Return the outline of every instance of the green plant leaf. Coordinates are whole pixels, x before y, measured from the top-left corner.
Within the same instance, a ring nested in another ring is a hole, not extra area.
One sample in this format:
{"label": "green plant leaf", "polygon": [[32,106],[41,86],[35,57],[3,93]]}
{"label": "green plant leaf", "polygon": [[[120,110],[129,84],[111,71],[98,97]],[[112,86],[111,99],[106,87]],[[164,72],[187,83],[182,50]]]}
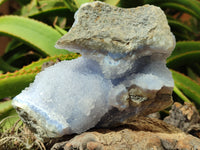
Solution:
{"label": "green plant leaf", "polygon": [[74,0],[63,0],[63,1],[65,5],[66,6],[73,12],[74,12],[78,9]]}
{"label": "green plant leaf", "polygon": [[192,51],[184,52],[178,55],[172,56],[174,55],[170,56],[167,60],[167,65],[169,68],[173,68],[174,69],[178,67],[187,65],[191,64],[195,62],[200,62],[200,50],[195,50],[197,51]]}
{"label": "green plant leaf", "polygon": [[13,108],[11,104],[12,102],[10,99],[9,101],[5,101],[1,102],[0,100],[0,115],[9,110]]}
{"label": "green plant leaf", "polygon": [[193,71],[199,76],[200,76],[200,64],[198,63],[194,63],[192,64],[188,67],[192,68]]}
{"label": "green plant leaf", "polygon": [[173,33],[175,36],[177,41],[182,41],[189,40],[193,39],[193,35],[191,38],[188,34],[182,33],[181,34],[178,30],[177,32],[176,29],[173,29]]}
{"label": "green plant leaf", "polygon": [[177,68],[177,67],[191,64],[195,62],[200,62],[200,42],[198,41],[181,41],[176,43],[176,46],[170,57],[167,58],[167,66],[171,68]]}
{"label": "green plant leaf", "polygon": [[74,18],[73,20],[74,13],[75,12],[71,11],[69,7],[65,5],[64,1],[56,0],[50,0],[52,1],[47,0],[43,0],[41,1],[36,1],[38,2],[32,1],[33,2],[28,5],[29,6],[25,6],[20,10],[20,14],[27,17],[27,16],[33,18],[43,21],[44,21],[49,17],[53,17],[57,16],[61,17],[65,17],[69,20],[67,21],[73,23]]}
{"label": "green plant leaf", "polygon": [[55,29],[61,34],[63,35],[68,34],[66,33],[68,32],[56,25],[54,25]]}
{"label": "green plant leaf", "polygon": [[106,0],[102,1],[104,2],[111,5],[115,6],[119,4],[120,0]]}
{"label": "green plant leaf", "polygon": [[75,2],[77,7],[79,8],[82,4],[90,2],[93,2],[95,0],[74,0],[74,2]]}
{"label": "green plant leaf", "polygon": [[12,103],[12,100],[10,100],[6,101],[0,102],[0,132],[4,132],[4,131],[9,129],[19,118],[11,103]]}
{"label": "green plant leaf", "polygon": [[8,0],[0,0],[0,6],[5,2]]}
{"label": "green plant leaf", "polygon": [[171,55],[173,56],[181,54],[185,52],[187,52],[195,50],[200,50],[200,42],[198,41],[180,41],[176,43],[176,46],[174,50]]}
{"label": "green plant leaf", "polygon": [[5,72],[12,72],[18,70],[18,68],[11,66],[7,63],[0,57],[0,70],[4,71]]}
{"label": "green plant leaf", "polygon": [[[13,108],[9,110],[4,112],[1,114],[0,115],[0,133],[3,133],[11,129],[13,129],[13,125],[15,125],[15,124],[19,119],[19,118],[18,114],[17,114],[15,109]],[[20,123],[22,123],[21,121]]]}
{"label": "green plant leaf", "polygon": [[200,78],[192,69],[188,67],[187,70],[187,74],[190,78],[194,80],[199,84],[200,84]]}
{"label": "green plant leaf", "polygon": [[196,104],[200,105],[200,85],[198,84],[190,78],[183,74],[173,70],[171,70],[175,84],[186,96],[191,98],[191,100],[193,100]]}
{"label": "green plant leaf", "polygon": [[0,80],[0,98],[4,98],[9,96],[12,97],[16,96],[18,94],[26,87],[32,82],[34,81],[35,75],[40,71],[35,69],[36,70],[30,70],[30,74],[29,72],[27,72],[23,74],[23,73],[16,75],[11,76],[10,74],[10,77],[8,73],[8,77]]}
{"label": "green plant leaf", "polygon": [[[35,54],[36,52],[33,51],[33,49],[26,45],[21,42],[17,42],[19,43],[15,45],[12,46],[14,47],[10,47],[9,51],[4,54],[3,57],[3,58],[6,62],[7,63],[11,65],[13,63],[15,63],[15,60],[20,58],[20,57],[29,53],[31,54]],[[42,55],[39,56],[42,57]]]}
{"label": "green plant leaf", "polygon": [[173,91],[185,102],[191,103],[191,101],[179,90],[176,86],[175,84]]}
{"label": "green plant leaf", "polygon": [[175,3],[180,4],[186,7],[187,8],[191,9],[192,10],[197,13],[199,17],[200,15],[200,5],[197,4],[197,2],[194,2],[197,0],[193,1],[195,0],[145,0],[146,5],[147,4],[151,4],[159,6],[160,4],[167,3]]}
{"label": "green plant leaf", "polygon": [[7,35],[20,40],[32,47],[37,51],[42,54],[47,56],[48,55],[52,56],[55,55],[61,54],[65,54],[69,53],[68,51],[64,50],[59,50],[54,47],[54,46],[56,42],[61,36],[61,34],[51,27],[41,22],[35,21],[35,20],[17,16],[3,16],[5,17],[0,17],[0,34],[3,35]]}
{"label": "green plant leaf", "polygon": [[174,27],[179,29],[179,30],[193,32],[193,29],[185,24],[179,21],[175,20],[168,19],[168,22],[171,27]]}
{"label": "green plant leaf", "polygon": [[32,1],[30,0],[16,0],[19,4],[24,5],[26,5]]}
{"label": "green plant leaf", "polygon": [[200,19],[200,16],[195,12],[191,9],[179,4],[171,2],[172,3],[165,3],[158,5],[162,8],[171,8],[175,10],[177,10],[181,12],[187,13],[197,18],[198,19]]}

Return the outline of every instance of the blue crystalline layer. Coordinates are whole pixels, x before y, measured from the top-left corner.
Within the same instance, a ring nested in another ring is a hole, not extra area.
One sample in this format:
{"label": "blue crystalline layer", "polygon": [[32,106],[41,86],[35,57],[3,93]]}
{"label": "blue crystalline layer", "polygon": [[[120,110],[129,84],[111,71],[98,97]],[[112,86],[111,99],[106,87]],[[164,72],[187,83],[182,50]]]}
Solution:
{"label": "blue crystalline layer", "polygon": [[[39,124],[46,130],[51,130],[47,127],[53,125],[51,126],[58,128],[54,131],[59,132],[67,132],[66,134],[70,134],[68,132],[79,133],[84,131],[92,127],[94,127],[101,118],[108,110],[110,108],[110,104],[108,104],[110,97],[114,100],[117,95],[110,94],[111,90],[115,89],[110,80],[104,78],[100,71],[99,66],[95,61],[85,59],[83,56],[79,58],[71,61],[64,61],[57,64],[46,69],[37,75],[34,82],[26,89],[13,99],[19,103],[18,108],[21,104],[23,109],[29,109],[34,113],[40,117],[37,118],[46,121],[47,125],[44,123]],[[123,91],[127,89],[123,86],[116,92],[119,94]],[[22,106],[26,105],[28,108]]]}
{"label": "blue crystalline layer", "polygon": [[[26,101],[23,99],[18,99],[18,97],[17,95],[13,101],[14,106],[16,102],[20,103],[21,106],[25,106],[27,111],[28,109],[29,111],[29,115],[31,111],[31,115],[34,116],[35,114],[36,118],[34,118],[37,122],[40,117],[40,120],[44,120],[46,122],[41,122],[39,123],[45,124],[51,128],[56,129],[56,131],[52,131],[58,133],[62,133],[62,131],[67,127],[65,127],[58,121],[49,117],[48,113],[41,109],[36,106],[35,106],[30,102],[32,101]],[[24,109],[23,107],[22,109]]]}
{"label": "blue crystalline layer", "polygon": [[[19,103],[15,106],[23,108],[25,112],[35,115],[37,120],[40,120],[41,128],[50,133],[54,131],[56,135],[78,133],[83,132],[95,126],[106,113],[114,106],[120,109],[124,109],[127,107],[126,98],[121,100],[122,97],[126,97],[128,93],[127,89],[133,85],[136,85],[144,89],[154,90],[158,90],[164,86],[173,86],[173,82],[171,74],[165,65],[163,61],[151,62],[151,59],[147,57],[142,60],[138,60],[138,66],[136,62],[136,67],[133,72],[126,72],[124,77],[113,80],[105,77],[101,71],[100,66],[96,61],[82,57],[69,61],[63,61],[47,68],[36,76],[35,81],[30,86],[17,96],[14,98],[14,102]],[[104,70],[105,71],[111,72],[109,67]],[[116,67],[116,72],[123,68]],[[146,66],[142,63],[147,64]]]}

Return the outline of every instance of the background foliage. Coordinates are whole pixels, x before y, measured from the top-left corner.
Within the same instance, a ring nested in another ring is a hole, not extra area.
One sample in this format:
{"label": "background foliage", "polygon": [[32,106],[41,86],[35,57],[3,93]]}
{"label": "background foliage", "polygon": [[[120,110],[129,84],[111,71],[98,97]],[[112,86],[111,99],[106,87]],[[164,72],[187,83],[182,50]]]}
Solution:
{"label": "background foliage", "polygon": [[[59,58],[60,60],[71,59],[78,57],[78,54],[73,54],[65,50],[58,50],[53,47],[55,43],[64,33],[65,35],[72,25],[74,20],[74,14],[81,4],[94,1],[95,0],[16,0],[21,8],[11,15],[0,17],[0,35],[12,37],[12,41],[8,45],[3,56],[0,59],[0,120],[4,120],[4,122],[0,121],[2,126],[1,130],[4,132],[19,118],[17,117],[8,118],[5,122],[5,117],[16,114],[11,105],[11,99],[32,82],[36,74],[41,71],[42,63],[50,61],[55,61]],[[172,54],[167,60],[167,66],[171,69],[175,83],[174,94],[174,101],[194,103],[199,110],[200,108],[200,38],[200,2],[197,0],[101,0],[107,3],[120,7],[128,8],[140,6],[146,4],[151,4],[161,7],[165,13],[172,31],[176,37],[177,43],[176,47]],[[7,0],[0,0],[0,5],[3,4]]]}

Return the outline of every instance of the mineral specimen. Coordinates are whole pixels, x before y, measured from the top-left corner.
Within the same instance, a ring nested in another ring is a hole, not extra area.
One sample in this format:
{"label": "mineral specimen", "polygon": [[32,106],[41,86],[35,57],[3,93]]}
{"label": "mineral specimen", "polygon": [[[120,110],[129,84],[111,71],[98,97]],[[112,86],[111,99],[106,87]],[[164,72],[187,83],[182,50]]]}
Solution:
{"label": "mineral specimen", "polygon": [[60,62],[46,69],[37,75],[34,82],[13,99],[13,105],[16,109],[24,122],[28,124],[33,131],[39,136],[44,137],[58,137],[65,134],[80,133],[85,131],[93,127],[103,127],[114,126],[128,121],[133,117],[144,116],[157,111],[164,109],[172,103],[172,98],[173,80],[170,72],[165,65],[165,59],[169,56],[175,45],[175,39],[169,28],[166,17],[161,9],[155,6],[147,5],[141,7],[129,9],[124,9],[111,6],[101,2],[83,4],[75,14],[75,22],[69,32],[59,40],[56,45],[57,48],[62,48],[81,53],[83,57],[73,60]]}

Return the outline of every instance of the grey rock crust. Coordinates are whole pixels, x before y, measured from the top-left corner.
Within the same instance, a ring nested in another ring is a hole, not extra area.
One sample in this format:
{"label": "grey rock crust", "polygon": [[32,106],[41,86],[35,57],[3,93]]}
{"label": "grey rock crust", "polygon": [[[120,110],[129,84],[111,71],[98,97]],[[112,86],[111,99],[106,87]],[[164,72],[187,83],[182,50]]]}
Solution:
{"label": "grey rock crust", "polygon": [[61,48],[67,48],[72,51],[76,51],[85,50],[95,53],[97,51],[103,53],[111,52],[112,53],[127,53],[139,49],[143,49],[147,47],[153,49],[162,50],[164,54],[174,49],[175,41],[173,34],[170,31],[166,17],[163,11],[158,7],[150,5],[145,5],[141,7],[126,9],[116,7],[100,2],[94,2],[82,5],[76,13],[75,18],[76,21],[70,31],[58,41],[56,47]]}

